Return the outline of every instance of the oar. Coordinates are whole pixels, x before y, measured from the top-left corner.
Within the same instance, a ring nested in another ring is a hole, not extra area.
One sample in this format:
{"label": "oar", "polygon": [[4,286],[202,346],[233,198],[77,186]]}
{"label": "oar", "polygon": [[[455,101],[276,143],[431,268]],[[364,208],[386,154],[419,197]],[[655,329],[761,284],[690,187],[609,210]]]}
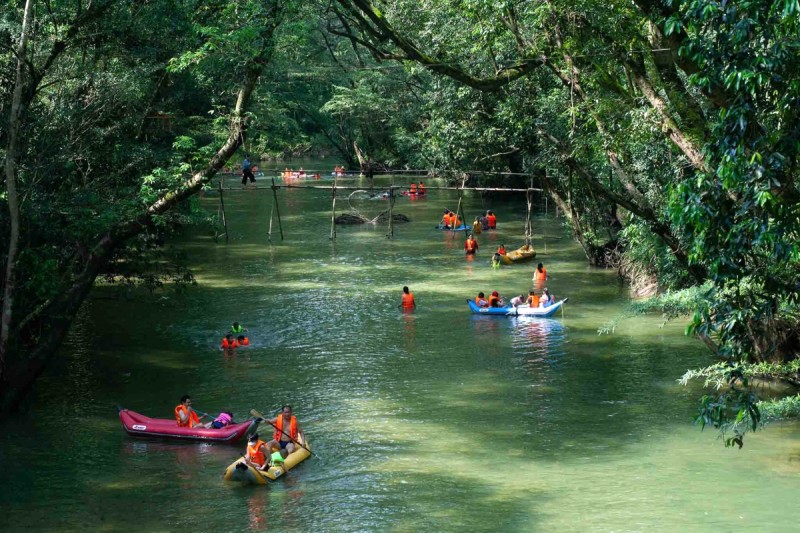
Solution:
{"label": "oar", "polygon": [[[264,422],[266,422],[272,426],[276,429],[279,429],[278,427],[265,417],[259,412],[254,409],[251,409],[250,414],[257,418],[262,418]],[[290,439],[296,444],[300,446],[310,453],[313,457],[315,455],[312,451],[303,444],[292,438],[291,435],[280,429],[282,434],[286,435]]]}

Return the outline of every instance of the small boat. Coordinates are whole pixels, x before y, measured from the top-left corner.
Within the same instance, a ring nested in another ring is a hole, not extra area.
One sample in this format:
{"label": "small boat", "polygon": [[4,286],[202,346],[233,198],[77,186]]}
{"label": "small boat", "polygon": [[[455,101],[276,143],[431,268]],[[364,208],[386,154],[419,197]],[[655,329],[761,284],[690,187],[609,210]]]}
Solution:
{"label": "small boat", "polygon": [[228,466],[223,476],[226,481],[231,481],[240,482],[244,484],[264,485],[277,479],[306,459],[311,455],[307,441],[301,436],[296,441],[304,446],[298,446],[295,451],[286,457],[283,467],[275,466],[270,466],[268,470],[262,471],[249,464],[242,457],[236,460]]}
{"label": "small boat", "polygon": [[227,443],[235,443],[247,434],[255,431],[259,422],[255,420],[249,420],[244,422],[232,424],[224,428],[218,429],[199,427],[190,428],[177,426],[175,419],[162,419],[150,418],[128,409],[118,408],[120,417],[123,427],[128,434],[133,436],[142,437]]}
{"label": "small boat", "polygon": [[472,228],[467,226],[463,224],[462,224],[454,228],[446,227],[442,224],[441,223],[437,225],[437,229],[443,230],[446,231],[466,231],[470,229]]}
{"label": "small boat", "polygon": [[526,244],[517,249],[511,251],[504,255],[500,255],[501,261],[504,264],[509,265],[517,262],[521,262],[535,258],[536,252],[532,245]]}
{"label": "small boat", "polygon": [[532,308],[527,306],[511,307],[480,307],[472,300],[466,300],[472,312],[476,314],[489,315],[512,316],[518,316],[541,317],[545,318],[552,317],[562,306],[569,298],[565,298],[546,308]]}

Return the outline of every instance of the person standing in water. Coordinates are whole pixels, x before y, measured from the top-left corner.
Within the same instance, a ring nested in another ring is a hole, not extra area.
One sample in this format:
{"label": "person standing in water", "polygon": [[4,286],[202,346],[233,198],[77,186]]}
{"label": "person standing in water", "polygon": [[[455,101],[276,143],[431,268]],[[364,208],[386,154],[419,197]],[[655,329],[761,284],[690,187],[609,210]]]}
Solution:
{"label": "person standing in water", "polygon": [[401,308],[404,310],[411,310],[416,308],[416,305],[413,293],[411,293],[408,287],[404,285],[403,292],[401,298]]}

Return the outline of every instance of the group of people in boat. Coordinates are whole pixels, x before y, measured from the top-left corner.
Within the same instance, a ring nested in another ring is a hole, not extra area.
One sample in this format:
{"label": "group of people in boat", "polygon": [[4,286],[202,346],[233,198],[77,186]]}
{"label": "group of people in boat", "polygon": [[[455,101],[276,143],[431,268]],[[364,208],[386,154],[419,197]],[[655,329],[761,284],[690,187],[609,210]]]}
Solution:
{"label": "group of people in boat", "polygon": [[345,170],[344,166],[336,165],[338,166],[335,166],[333,171],[332,174],[333,176],[340,177],[344,176],[346,171]]}
{"label": "group of people in boat", "polygon": [[284,405],[280,413],[272,420],[263,420],[274,428],[271,441],[265,442],[260,438],[258,433],[251,434],[248,439],[246,454],[244,458],[245,462],[262,471],[268,470],[272,466],[284,468],[285,459],[301,447],[299,439],[304,439],[298,422],[292,411],[292,405]]}
{"label": "group of people in boat", "polygon": [[445,209],[440,223],[443,229],[452,229],[457,228],[462,224],[457,214],[452,211],[448,209]]}
{"label": "group of people in boat", "polygon": [[555,299],[548,289],[544,288],[541,295],[537,295],[534,290],[530,290],[527,296],[520,294],[513,297],[506,303],[497,291],[493,291],[487,299],[484,292],[479,292],[474,301],[477,306],[483,308],[488,308],[492,307],[499,308],[511,306],[512,307],[546,308],[556,303]]}
{"label": "group of people in boat", "polygon": [[[248,438],[248,443],[244,459],[246,463],[262,471],[267,470],[272,466],[282,467],[287,457],[301,447],[300,440],[305,440],[297,420],[293,414],[291,405],[284,405],[278,415],[272,419],[265,419],[261,422],[268,424],[274,428],[272,439],[267,442],[261,440],[258,433],[251,434]],[[233,413],[229,410],[221,411],[216,418],[206,423],[201,422],[202,418],[211,417],[205,413],[199,413],[191,407],[192,401],[190,395],[183,395],[174,410],[176,422],[179,427],[214,429],[222,429],[234,423]]]}

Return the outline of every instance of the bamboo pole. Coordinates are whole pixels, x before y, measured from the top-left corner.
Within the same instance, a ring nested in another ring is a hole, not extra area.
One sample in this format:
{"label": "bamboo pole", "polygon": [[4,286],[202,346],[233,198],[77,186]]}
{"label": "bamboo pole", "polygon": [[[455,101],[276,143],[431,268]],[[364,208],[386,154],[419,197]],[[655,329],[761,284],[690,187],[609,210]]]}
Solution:
{"label": "bamboo pole", "polygon": [[394,191],[394,187],[392,184],[389,188],[389,233],[387,234],[387,238],[391,238],[394,236],[393,225],[393,208],[395,201]]}
{"label": "bamboo pole", "polygon": [[338,177],[334,176],[334,182],[332,190],[332,210],[331,223],[331,227],[330,240],[336,240],[335,217],[336,195],[337,178]]}
{"label": "bamboo pole", "polygon": [[[456,214],[456,222],[458,221],[458,217],[461,216],[462,223],[466,226],[466,220],[463,213],[462,206],[462,200],[463,188],[468,178],[468,174],[464,174],[460,188],[458,188],[458,200]],[[455,226],[451,230],[451,239],[455,238],[456,232]],[[467,235],[469,232],[465,231],[465,240],[467,239]]]}
{"label": "bamboo pole", "polygon": [[223,194],[222,181],[220,181],[218,190],[219,192],[221,216],[225,233],[226,245],[229,241],[229,236],[224,203]]}
{"label": "bamboo pole", "polygon": [[525,245],[531,245],[532,239],[532,223],[531,219],[532,203],[531,194],[529,190],[526,194],[527,208],[527,214],[525,232]]}
{"label": "bamboo pole", "polygon": [[274,203],[271,207],[269,222],[268,239],[271,243],[271,239],[273,220],[273,216],[275,207]]}
{"label": "bamboo pole", "polygon": [[281,237],[281,241],[283,241],[284,237],[280,215],[278,203],[277,192],[278,187],[275,185],[274,178],[272,178],[272,186],[271,186],[273,193],[274,202],[274,206],[276,211],[279,228],[280,233]]}

